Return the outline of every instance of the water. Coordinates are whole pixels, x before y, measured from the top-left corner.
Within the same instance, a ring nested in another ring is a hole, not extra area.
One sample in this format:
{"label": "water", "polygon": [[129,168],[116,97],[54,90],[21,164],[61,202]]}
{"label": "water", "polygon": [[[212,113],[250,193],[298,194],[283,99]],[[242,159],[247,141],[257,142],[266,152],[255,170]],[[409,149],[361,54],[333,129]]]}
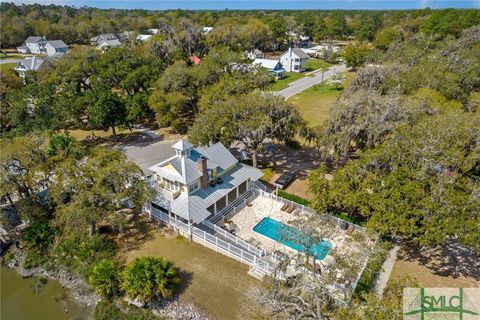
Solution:
{"label": "water", "polygon": [[[305,248],[299,243],[298,239],[305,239],[305,236],[296,228],[289,226],[269,217],[264,217],[253,229],[254,231],[283,244],[297,251],[304,252]],[[311,246],[309,251],[312,256],[316,253],[316,259],[321,260],[325,258],[333,244],[323,239],[319,244],[313,245]]]}
{"label": "water", "polygon": [[[23,279],[15,270],[1,267],[1,300],[0,319],[11,320],[60,320],[83,319],[88,319],[92,312],[91,309],[80,305],[68,296],[68,291],[62,287],[58,281],[50,280],[38,293],[34,293],[31,288],[31,284],[35,281],[33,278]],[[57,299],[67,296],[61,301],[56,301]],[[68,305],[68,313],[65,312],[66,305]]]}

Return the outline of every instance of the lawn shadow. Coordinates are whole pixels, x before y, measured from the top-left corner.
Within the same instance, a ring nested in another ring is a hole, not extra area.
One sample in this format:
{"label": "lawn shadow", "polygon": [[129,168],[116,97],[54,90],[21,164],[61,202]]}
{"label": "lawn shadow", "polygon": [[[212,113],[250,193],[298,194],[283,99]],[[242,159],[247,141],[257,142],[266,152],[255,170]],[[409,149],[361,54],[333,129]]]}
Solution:
{"label": "lawn shadow", "polygon": [[153,234],[155,226],[153,222],[149,220],[144,216],[137,213],[131,219],[124,232],[118,236],[119,243],[123,246],[125,251],[137,250],[146,242],[154,238]]}
{"label": "lawn shadow", "polygon": [[186,292],[186,291],[191,284],[192,282],[193,276],[193,272],[191,272],[178,268],[177,269],[177,273],[179,276],[181,280],[180,284],[176,291],[176,295],[181,295]]}
{"label": "lawn shadow", "polygon": [[399,258],[411,262],[416,262],[432,271],[436,275],[446,277],[458,278],[463,276],[472,278],[478,281],[480,280],[480,257],[472,250],[463,246],[457,242],[452,240],[443,245],[432,247],[428,247],[422,246],[412,241],[405,242],[399,254]]}

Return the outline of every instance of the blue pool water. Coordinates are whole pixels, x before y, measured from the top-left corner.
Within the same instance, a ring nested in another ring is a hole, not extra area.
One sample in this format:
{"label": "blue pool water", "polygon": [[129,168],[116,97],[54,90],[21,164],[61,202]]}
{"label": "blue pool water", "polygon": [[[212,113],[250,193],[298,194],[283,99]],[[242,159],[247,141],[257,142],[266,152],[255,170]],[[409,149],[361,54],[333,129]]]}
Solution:
{"label": "blue pool water", "polygon": [[[298,229],[284,224],[276,220],[269,217],[264,217],[253,229],[254,231],[285,245],[300,252],[304,252],[305,248],[298,242],[308,242],[306,241],[298,241],[305,237]],[[319,244],[310,246],[310,254],[313,256],[316,252],[316,258],[319,260],[323,260],[328,253],[332,245],[331,243],[323,239]],[[299,239],[296,242],[295,239]]]}

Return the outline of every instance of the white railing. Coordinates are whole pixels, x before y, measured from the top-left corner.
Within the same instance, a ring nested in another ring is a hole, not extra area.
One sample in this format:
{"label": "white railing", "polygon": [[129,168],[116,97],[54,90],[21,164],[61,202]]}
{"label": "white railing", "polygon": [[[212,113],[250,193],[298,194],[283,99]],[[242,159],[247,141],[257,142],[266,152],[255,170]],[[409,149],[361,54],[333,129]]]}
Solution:
{"label": "white railing", "polygon": [[233,215],[235,215],[237,211],[245,206],[251,199],[255,194],[252,190],[248,190],[230,204],[215,214],[215,215],[208,219],[208,221],[215,224],[219,221],[224,217],[230,215],[233,211]]}
{"label": "white railing", "polygon": [[245,241],[238,237],[230,233],[218,226],[208,221],[205,221],[201,224],[203,224],[214,231],[214,232],[219,234],[225,238],[244,248],[250,252],[262,257],[265,255],[265,251],[254,246]]}
{"label": "white railing", "polygon": [[[254,191],[258,194],[265,197],[276,200],[276,201],[293,206],[294,208],[299,209],[302,214],[312,214],[319,215],[319,213],[312,209],[304,205],[299,204],[295,202],[281,197],[273,193],[267,192],[261,189],[255,184]],[[352,225],[355,230],[358,231],[364,232],[365,228],[356,224],[344,220],[335,216],[326,214],[321,214],[324,218],[329,220],[338,226],[344,222],[349,224],[347,225]]]}
{"label": "white railing", "polygon": [[[270,276],[274,271],[274,267],[267,261],[261,258],[261,255],[246,250],[238,245],[228,242],[218,237],[196,227],[192,225],[191,226],[177,219],[177,220],[165,213],[153,207],[144,207],[144,211],[149,214],[149,216],[157,220],[159,220],[172,226],[178,231],[187,237],[189,237],[196,242],[235,259],[250,266],[263,273]],[[260,251],[256,248],[251,248],[255,250]]]}

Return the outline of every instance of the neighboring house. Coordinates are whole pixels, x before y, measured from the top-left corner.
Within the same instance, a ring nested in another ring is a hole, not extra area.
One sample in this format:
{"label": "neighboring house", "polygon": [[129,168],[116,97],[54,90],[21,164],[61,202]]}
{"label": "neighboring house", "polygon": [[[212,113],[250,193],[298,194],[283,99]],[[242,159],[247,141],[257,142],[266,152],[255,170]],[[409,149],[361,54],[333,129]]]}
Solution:
{"label": "neighboring house", "polygon": [[153,34],[151,35],[156,35],[160,34],[160,30],[156,28],[151,28],[153,29],[148,29],[148,33]]}
{"label": "neighboring house", "polygon": [[123,32],[118,34],[118,39],[123,42],[124,42],[128,41],[133,34],[133,31],[125,31]]}
{"label": "neighboring house", "polygon": [[260,59],[264,58],[264,55],[262,51],[258,49],[254,49],[253,51],[246,51],[245,54],[246,57],[253,60],[256,59]]}
{"label": "neighboring house", "polygon": [[44,36],[41,37],[37,36],[31,36],[26,39],[25,44],[28,48],[31,54],[44,54],[46,53],[45,48],[45,46],[47,42],[47,38]]}
{"label": "neighboring house", "polygon": [[143,34],[139,35],[136,37],[136,40],[141,41],[146,41],[148,40],[153,36],[149,34],[150,35],[146,35]]}
{"label": "neighboring house", "polygon": [[281,55],[280,60],[287,72],[301,72],[305,71],[305,64],[309,58],[307,54],[303,50],[299,48],[289,48],[288,51]]}
{"label": "neighboring house", "polygon": [[148,169],[154,172],[151,183],[158,193],[152,202],[152,206],[166,213],[173,219],[188,223],[199,224],[208,219],[221,215],[244,198],[250,192],[253,185],[263,174],[259,169],[240,163],[223,144],[218,143],[205,147],[195,147],[186,140],[180,140],[172,146],[177,154]]}
{"label": "neighboring house", "polygon": [[203,32],[204,33],[206,34],[212,31],[213,29],[213,27],[210,27],[206,26],[202,28]]}
{"label": "neighboring house", "polygon": [[98,44],[96,48],[102,50],[106,50],[110,48],[114,48],[120,46],[121,44],[119,40],[118,39],[115,39],[111,40],[104,40]]}
{"label": "neighboring house", "polygon": [[26,46],[21,46],[17,47],[17,52],[23,54],[27,54],[31,53],[28,47],[25,45]]}
{"label": "neighboring house", "polygon": [[201,63],[201,59],[196,55],[191,55],[189,58],[189,60],[193,63],[191,64],[198,65]]}
{"label": "neighboring house", "polygon": [[46,42],[45,49],[48,56],[60,56],[64,54],[68,51],[68,46],[61,40],[50,40]]}
{"label": "neighboring house", "polygon": [[26,78],[26,75],[28,71],[38,71],[42,65],[45,61],[45,59],[34,56],[33,57],[29,57],[25,58],[18,62],[14,70],[18,72],[19,76],[24,79]]}
{"label": "neighboring house", "polygon": [[253,66],[259,65],[265,68],[271,73],[272,73],[276,80],[283,78],[285,75],[285,71],[286,71],[282,64],[282,63],[277,60],[267,59],[255,59],[252,64]]}
{"label": "neighboring house", "polygon": [[110,33],[111,34],[102,34],[95,36],[90,39],[90,44],[97,47],[106,41],[114,41],[114,40],[118,41],[118,39],[115,35]]}

